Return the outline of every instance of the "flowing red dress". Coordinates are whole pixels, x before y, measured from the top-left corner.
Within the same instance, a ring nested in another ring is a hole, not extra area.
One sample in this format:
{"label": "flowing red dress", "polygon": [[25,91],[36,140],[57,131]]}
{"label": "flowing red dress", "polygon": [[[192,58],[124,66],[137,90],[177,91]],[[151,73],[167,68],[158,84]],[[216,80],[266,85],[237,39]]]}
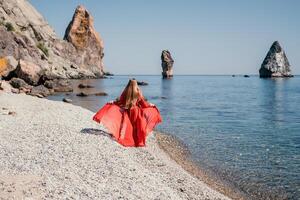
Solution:
{"label": "flowing red dress", "polygon": [[125,103],[124,93],[120,96],[120,100],[116,101],[113,103],[107,103],[94,115],[93,120],[103,125],[108,131],[116,140],[116,141],[124,146],[129,147],[140,147],[145,146],[146,136],[152,131],[156,125],[162,121],[160,113],[156,106],[151,106],[143,97],[139,97],[137,101],[135,106],[133,106],[129,109],[124,108]]}

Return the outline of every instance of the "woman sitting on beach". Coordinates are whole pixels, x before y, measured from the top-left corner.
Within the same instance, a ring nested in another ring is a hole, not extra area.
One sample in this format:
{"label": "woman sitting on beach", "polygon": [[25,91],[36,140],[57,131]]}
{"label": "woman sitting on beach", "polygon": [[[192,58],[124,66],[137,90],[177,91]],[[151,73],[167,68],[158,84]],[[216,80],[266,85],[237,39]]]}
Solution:
{"label": "woman sitting on beach", "polygon": [[129,80],[129,81],[126,87],[119,98],[117,100],[110,102],[106,104],[94,115],[93,120],[103,125],[108,131],[116,140],[116,141],[124,146],[131,146],[140,147],[145,146],[146,137],[153,129],[156,125],[162,121],[159,111],[156,106],[152,104],[147,102],[144,98],[137,84],[137,80]]}

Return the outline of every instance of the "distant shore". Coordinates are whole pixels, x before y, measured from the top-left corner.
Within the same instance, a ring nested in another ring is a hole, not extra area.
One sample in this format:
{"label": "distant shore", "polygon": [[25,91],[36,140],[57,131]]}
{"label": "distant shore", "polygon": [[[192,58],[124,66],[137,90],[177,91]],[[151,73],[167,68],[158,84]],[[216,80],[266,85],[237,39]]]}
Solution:
{"label": "distant shore", "polygon": [[0,182],[3,186],[0,190],[0,196],[6,198],[23,198],[64,199],[68,197],[76,199],[230,199],[212,188],[186,171],[172,159],[163,150],[159,148],[157,138],[151,135],[148,139],[146,148],[125,148],[114,142],[112,138],[103,132],[101,127],[90,119],[94,113],[78,106],[42,99],[21,94],[8,94],[0,92],[0,151],[1,155],[0,162]]}

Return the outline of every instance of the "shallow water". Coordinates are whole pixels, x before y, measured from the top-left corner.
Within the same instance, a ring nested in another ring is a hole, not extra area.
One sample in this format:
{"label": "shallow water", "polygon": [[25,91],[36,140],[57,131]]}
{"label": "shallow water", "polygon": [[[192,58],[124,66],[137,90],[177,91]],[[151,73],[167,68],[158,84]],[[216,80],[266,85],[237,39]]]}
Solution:
{"label": "shallow water", "polygon": [[[62,101],[63,96],[72,99],[74,104],[96,111],[108,101],[118,97],[129,79],[134,77],[138,80],[148,82],[149,86],[141,86],[143,93],[148,100],[158,106],[163,118],[163,123],[158,126],[157,130],[175,135],[185,142],[191,152],[194,159],[201,167],[213,172],[223,179],[228,181],[235,187],[246,193],[253,199],[300,199],[300,80],[299,76],[289,79],[261,79],[255,76],[249,78],[225,76],[177,76],[169,80],[164,80],[159,76],[115,76],[111,79],[87,80],[73,81],[75,92],[69,95],[59,94],[49,97],[49,99]],[[103,91],[110,95],[104,97],[98,96],[78,97],[74,94],[82,91],[90,92]],[[81,90],[76,87],[80,82],[92,85],[97,88]]]}

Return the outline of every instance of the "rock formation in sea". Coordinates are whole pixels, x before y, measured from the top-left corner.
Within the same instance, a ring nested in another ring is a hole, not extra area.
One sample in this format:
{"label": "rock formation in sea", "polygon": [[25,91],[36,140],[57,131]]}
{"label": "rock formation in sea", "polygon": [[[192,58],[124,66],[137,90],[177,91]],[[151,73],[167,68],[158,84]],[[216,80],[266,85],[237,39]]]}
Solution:
{"label": "rock formation in sea", "polygon": [[38,11],[26,0],[0,0],[0,79],[8,81],[15,77],[23,79],[28,85],[37,86],[43,84],[48,80],[65,79],[100,78],[104,76],[103,63],[103,42],[93,25],[93,18],[83,6],[78,6],[72,20],[67,28],[64,40],[59,38],[52,28]]}
{"label": "rock formation in sea", "polygon": [[272,45],[263,62],[259,71],[260,77],[262,78],[281,77],[292,77],[290,66],[289,62],[283,49],[280,45],[278,41],[275,41]]}
{"label": "rock formation in sea", "polygon": [[173,77],[173,67],[174,61],[169,51],[167,50],[163,50],[161,55],[162,67],[162,74],[163,78],[169,78]]}

